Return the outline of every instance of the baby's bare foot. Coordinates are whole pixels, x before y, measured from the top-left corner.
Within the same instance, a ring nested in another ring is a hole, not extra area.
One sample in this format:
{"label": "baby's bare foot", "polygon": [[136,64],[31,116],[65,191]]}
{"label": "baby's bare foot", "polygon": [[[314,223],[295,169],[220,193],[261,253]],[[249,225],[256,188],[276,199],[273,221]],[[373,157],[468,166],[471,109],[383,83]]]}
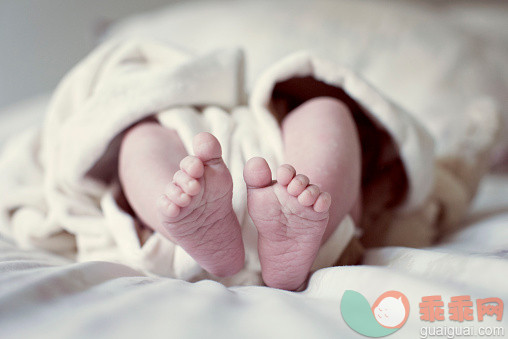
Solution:
{"label": "baby's bare foot", "polygon": [[309,185],[309,179],[303,175],[296,175],[295,169],[289,165],[282,165],[277,172],[277,182],[272,182],[270,168],[263,158],[253,158],[247,162],[244,172],[244,178],[248,188],[248,207],[249,213],[258,231],[258,249],[262,270],[263,279],[267,286],[290,290],[296,290],[304,283],[319,249],[324,232],[328,223],[331,200],[330,194],[321,192],[316,185]]}
{"label": "baby's bare foot", "polygon": [[221,155],[221,147],[217,139],[209,133],[200,133],[194,139],[194,151],[196,156],[188,156],[181,161],[180,166],[181,170],[175,173],[173,180],[168,186],[166,192],[158,202],[159,210],[166,236],[182,247],[207,271],[217,276],[223,277],[232,275],[238,272],[244,265],[244,249],[240,226],[232,207],[232,189],[233,185],[230,173],[223,161]]}

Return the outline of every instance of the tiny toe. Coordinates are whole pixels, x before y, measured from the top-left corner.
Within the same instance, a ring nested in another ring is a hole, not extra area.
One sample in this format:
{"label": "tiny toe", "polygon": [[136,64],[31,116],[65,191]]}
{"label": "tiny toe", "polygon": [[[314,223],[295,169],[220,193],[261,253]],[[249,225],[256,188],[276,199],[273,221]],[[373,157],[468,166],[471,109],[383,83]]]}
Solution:
{"label": "tiny toe", "polygon": [[315,211],[320,213],[325,212],[330,208],[331,202],[331,196],[328,192],[324,192],[319,195],[314,205],[314,209]]}
{"label": "tiny toe", "polygon": [[257,188],[261,188],[269,186],[272,182],[272,178],[270,169],[266,160],[260,157],[255,157],[248,160],[244,168],[243,174],[244,180],[248,187]]}
{"label": "tiny toe", "polygon": [[191,196],[185,193],[181,193],[179,197],[178,198],[178,205],[181,207],[185,207],[190,205],[192,199]]}
{"label": "tiny toe", "polygon": [[158,201],[158,205],[163,216],[171,218],[178,216],[180,212],[180,207],[175,204],[169,200],[167,196],[163,195]]}
{"label": "tiny toe", "polygon": [[194,156],[186,156],[180,163],[180,169],[187,173],[188,174],[192,177],[197,179],[202,177],[204,173],[204,166],[202,161],[198,158]]}
{"label": "tiny toe", "polygon": [[283,186],[287,186],[294,177],[296,175],[296,171],[293,166],[292,166],[288,164],[284,164],[279,167],[277,171],[277,182]]}
{"label": "tiny toe", "polygon": [[298,201],[301,205],[306,206],[311,206],[315,203],[317,199],[320,194],[320,191],[317,185],[309,185],[298,197]]}
{"label": "tiny toe", "polygon": [[165,194],[171,201],[173,196],[178,196],[182,193],[183,193],[182,189],[174,182],[170,182],[166,187],[165,192]]}
{"label": "tiny toe", "polygon": [[309,179],[306,175],[298,174],[292,179],[287,188],[288,193],[294,196],[297,196],[301,194],[309,184]]}
{"label": "tiny toe", "polygon": [[181,188],[173,183],[171,183],[168,188],[166,194],[167,198],[172,202],[178,206],[181,207],[185,207],[189,205],[191,201],[191,197],[187,194],[183,192]]}
{"label": "tiny toe", "polygon": [[219,142],[216,137],[211,134],[206,132],[202,132],[195,136],[193,142],[193,146],[194,152],[198,158],[205,162],[214,161],[212,160],[221,161],[221,157],[222,153],[221,146]]}
{"label": "tiny toe", "polygon": [[174,182],[187,194],[192,196],[196,195],[200,192],[201,188],[201,186],[198,181],[185,172],[181,170],[180,170],[175,173],[175,174],[173,178]]}

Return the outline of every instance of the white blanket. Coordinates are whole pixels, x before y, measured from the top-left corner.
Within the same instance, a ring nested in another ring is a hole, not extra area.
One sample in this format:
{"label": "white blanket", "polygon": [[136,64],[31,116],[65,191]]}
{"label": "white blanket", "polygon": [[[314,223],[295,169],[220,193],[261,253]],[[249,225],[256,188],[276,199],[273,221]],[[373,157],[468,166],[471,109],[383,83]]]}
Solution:
{"label": "white blanket", "polygon": [[[0,206],[6,222],[2,229],[24,247],[42,247],[80,261],[101,259],[125,263],[144,272],[189,280],[205,274],[199,265],[183,250],[159,234],[140,228],[135,219],[120,208],[115,200],[119,188],[116,172],[118,140],[123,130],[140,120],[154,114],[162,125],[177,130],[190,153],[193,136],[202,131],[209,131],[217,137],[223,146],[224,159],[232,174],[234,185],[233,206],[242,226],[247,255],[245,269],[236,276],[223,282],[238,284],[259,284],[259,261],[257,257],[257,233],[246,211],[246,188],[242,177],[244,163],[253,156],[265,157],[273,169],[283,163],[281,132],[275,117],[270,113],[271,93],[276,83],[290,78],[310,76],[333,86],[339,87],[360,104],[376,123],[388,131],[396,143],[406,170],[409,183],[409,191],[400,211],[411,211],[420,207],[427,201],[432,189],[434,170],[432,139],[412,118],[384,98],[350,70],[303,52],[288,56],[270,68],[260,78],[251,95],[245,92],[242,81],[244,65],[243,55],[237,50],[228,50],[197,57],[168,46],[142,41],[125,42],[113,41],[100,47],[79,65],[62,81],[51,102],[41,134],[31,132],[11,141],[0,161],[0,186],[11,194],[0,198]],[[319,254],[313,269],[334,265],[353,235],[355,226],[347,216]],[[100,168],[101,177],[93,176],[94,168]]]}
{"label": "white blanket", "polygon": [[[484,182],[471,219],[480,219],[456,234],[439,247],[420,250],[394,247],[368,251],[364,266],[327,268],[314,273],[307,291],[295,293],[261,287],[247,287],[227,288],[213,281],[204,281],[193,284],[173,279],[148,277],[123,265],[106,262],[73,263],[42,252],[21,250],[0,238],[0,327],[3,338],[109,338],[113,337],[130,338],[201,338],[206,337],[229,338],[262,338],[267,337],[292,338],[363,338],[348,327],[340,314],[340,300],[345,290],[354,290],[363,294],[371,304],[382,293],[389,290],[399,290],[409,298],[410,312],[407,324],[388,338],[419,338],[423,327],[492,327],[503,327],[506,335],[508,324],[506,309],[501,323],[487,316],[483,323],[476,321],[461,323],[448,321],[431,323],[420,321],[419,304],[423,296],[440,295],[446,304],[452,296],[470,295],[472,300],[495,296],[508,301],[507,277],[508,201],[505,193],[508,189],[508,176],[491,176]],[[505,211],[488,215],[489,211]]]}
{"label": "white blanket", "polygon": [[[276,118],[271,112],[271,96],[276,84],[292,78],[309,77],[342,90],[362,108],[355,115],[366,114],[377,129],[369,133],[387,132],[393,142],[380,147],[375,171],[391,166],[394,152],[400,157],[407,180],[407,195],[394,211],[368,197],[364,200],[364,220],[369,246],[403,244],[414,246],[430,244],[444,230],[454,228],[466,209],[485,167],[480,161],[487,156],[496,134],[496,115],[489,109],[468,113],[464,118],[469,134],[462,137],[469,152],[453,154],[451,160],[436,164],[432,138],[419,123],[349,69],[308,52],[297,52],[277,62],[262,74],[249,93],[244,89],[244,61],[242,52],[236,49],[219,51],[197,57],[170,46],[144,41],[114,41],[101,46],[71,71],[61,83],[53,97],[41,132],[30,132],[12,141],[0,159],[0,187],[11,194],[0,197],[0,211],[6,224],[0,229],[26,248],[41,247],[79,261],[106,260],[124,263],[147,273],[190,280],[210,277],[183,249],[162,236],[140,226],[136,219],[121,208],[116,200],[120,192],[116,164],[121,133],[131,125],[154,114],[162,125],[177,130],[190,154],[193,136],[202,131],[212,132],[222,144],[225,162],[231,171],[234,185],[233,206],[241,225],[246,251],[245,269],[235,276],[222,281],[227,284],[261,284],[259,260],[257,256],[257,233],[246,211],[246,189],[242,177],[244,162],[255,156],[265,157],[273,170],[283,163],[282,138]],[[336,262],[353,236],[354,226],[350,218],[346,217],[318,255],[313,269],[331,266]],[[384,182],[391,186],[406,185],[404,179],[397,183],[387,174],[379,174],[372,187],[363,187],[377,197]],[[358,124],[360,134],[365,126]]]}

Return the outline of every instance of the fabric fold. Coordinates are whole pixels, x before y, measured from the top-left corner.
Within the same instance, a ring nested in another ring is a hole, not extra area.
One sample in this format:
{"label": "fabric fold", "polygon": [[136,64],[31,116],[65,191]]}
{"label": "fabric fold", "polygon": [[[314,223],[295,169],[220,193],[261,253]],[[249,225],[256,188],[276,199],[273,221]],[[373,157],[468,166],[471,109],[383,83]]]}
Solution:
{"label": "fabric fold", "polygon": [[[221,281],[229,285],[262,283],[257,248],[257,232],[246,210],[246,189],[242,174],[245,162],[256,155],[266,158],[272,170],[283,163],[283,147],[280,129],[271,101],[277,84],[292,78],[310,77],[330,87],[340,89],[375,128],[376,132],[390,141],[376,148],[377,167],[399,158],[401,165],[401,176],[408,180],[407,192],[396,206],[382,205],[383,211],[366,219],[376,223],[384,223],[380,229],[370,225],[373,230],[384,230],[378,244],[400,238],[401,233],[413,240],[415,236],[408,235],[403,228],[417,218],[422,229],[434,238],[438,229],[439,208],[451,208],[442,204],[434,183],[436,165],[432,139],[424,128],[413,118],[350,70],[309,52],[299,52],[282,59],[264,72],[254,86],[251,94],[246,93],[244,86],[245,61],[241,49],[220,50],[204,55],[193,55],[167,45],[143,41],[112,41],[105,43],[79,64],[63,79],[53,97],[42,129],[13,140],[0,158],[0,187],[10,195],[0,198],[0,214],[6,225],[0,231],[11,236],[24,248],[40,247],[80,261],[101,260],[123,263],[149,274],[190,280],[217,279],[208,274],[181,248],[162,236],[143,227],[136,218],[124,210],[119,202],[121,191],[116,174],[116,162],[122,133],[128,127],[148,117],[153,117],[163,126],[177,130],[188,152],[192,152],[192,137],[203,130],[212,133],[221,141],[225,161],[232,175],[234,187],[233,207],[241,225],[246,251],[245,268],[235,276]],[[335,264],[355,233],[355,226],[348,216],[322,248],[313,267],[317,269]],[[399,184],[391,177],[387,177],[392,188]],[[383,172],[371,173],[374,178],[384,178]],[[457,201],[448,194],[445,201]],[[449,183],[456,179],[439,178]],[[486,152],[488,145],[483,145],[482,152]],[[465,205],[471,199],[463,199]]]}

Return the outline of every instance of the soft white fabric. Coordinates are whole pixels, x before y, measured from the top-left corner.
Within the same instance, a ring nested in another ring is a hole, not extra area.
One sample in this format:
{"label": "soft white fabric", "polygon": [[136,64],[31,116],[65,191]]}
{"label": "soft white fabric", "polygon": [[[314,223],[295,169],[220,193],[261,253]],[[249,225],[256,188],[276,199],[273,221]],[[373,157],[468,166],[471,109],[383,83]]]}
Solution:
{"label": "soft white fabric", "polygon": [[[498,135],[502,140],[496,147],[493,160],[499,162],[508,159],[508,133],[496,133],[500,128],[508,126],[508,70],[505,66],[508,58],[508,4],[502,1],[476,2],[458,0],[451,2],[418,0],[408,1],[373,0],[357,1],[353,0],[279,1],[260,0],[256,1],[218,1],[181,3],[164,10],[140,15],[113,26],[108,37],[125,38],[140,37],[161,40],[193,52],[204,53],[222,47],[241,46],[246,55],[245,76],[247,89],[252,90],[264,71],[282,58],[300,49],[310,49],[326,59],[345,66],[370,83],[383,94],[416,118],[434,138],[437,163],[432,198],[420,208],[420,213],[390,216],[375,215],[375,220],[390,219],[391,227],[378,232],[384,239],[378,243],[387,245],[426,246],[432,243],[440,233],[448,233],[457,228],[475,193],[478,182],[491,163],[489,151]],[[421,184],[427,189],[432,186],[431,180]],[[497,117],[499,110],[503,114],[500,122]]]}
{"label": "soft white fabric", "polygon": [[[225,162],[231,171],[234,185],[233,206],[241,224],[246,250],[246,268],[236,276],[222,281],[228,284],[260,284],[260,267],[257,255],[257,233],[246,211],[246,188],[243,182],[243,166],[250,157],[259,156],[266,158],[272,170],[283,163],[282,140],[278,123],[270,111],[271,94],[276,83],[290,78],[310,76],[319,81],[342,89],[358,103],[379,128],[386,130],[393,140],[405,169],[409,187],[404,201],[396,210],[402,217],[390,217],[395,227],[386,231],[389,239],[378,244],[400,244],[401,235],[408,239],[406,228],[414,224],[414,218],[425,220],[421,229],[434,236],[440,217],[451,211],[453,226],[463,213],[474,191],[467,186],[475,186],[481,175],[455,183],[457,174],[453,172],[444,177],[438,170],[439,186],[433,185],[435,164],[432,138],[417,121],[369,85],[359,76],[347,68],[307,52],[296,52],[269,67],[253,86],[251,95],[244,90],[244,60],[241,51],[234,49],[218,51],[202,56],[195,56],[170,46],[143,41],[114,41],[103,44],[66,76],[53,96],[42,131],[26,134],[11,142],[0,162],[0,186],[12,194],[0,198],[1,211],[6,224],[1,227],[24,247],[42,247],[81,261],[101,259],[125,263],[144,272],[189,280],[208,277],[199,265],[181,248],[157,233],[139,229],[135,219],[120,208],[114,200],[120,189],[116,177],[116,160],[119,138],[123,130],[140,120],[154,114],[163,126],[176,129],[191,154],[193,136],[202,131],[210,131],[222,144]],[[493,115],[487,110],[481,110],[485,119],[475,133],[468,137],[473,161],[490,149],[493,138],[488,132],[495,130]],[[326,267],[334,264],[353,235],[353,226],[350,220],[344,220],[336,231],[343,237],[333,236],[327,249],[336,248],[335,253],[320,254],[314,268]],[[438,191],[450,183],[458,187],[454,192]],[[92,177],[93,168],[102,168],[102,178]],[[420,244],[431,243],[432,237],[421,237]],[[469,126],[473,120],[469,114],[464,118]],[[471,172],[480,173],[473,164]]]}
{"label": "soft white fabric", "polygon": [[[133,218],[116,205],[114,197],[119,188],[116,180],[108,185],[87,174],[95,165],[109,169],[116,175],[114,159],[117,151],[114,140],[128,126],[155,113],[163,126],[177,129],[190,154],[193,136],[202,131],[212,132],[222,144],[225,161],[232,174],[234,185],[234,209],[242,226],[247,255],[245,269],[235,277],[227,280],[228,284],[259,284],[259,261],[257,257],[257,233],[246,211],[246,189],[242,177],[244,163],[253,156],[264,156],[273,170],[283,162],[281,133],[277,121],[269,111],[271,93],[276,82],[297,76],[310,76],[334,86],[341,87],[393,136],[408,174],[409,192],[403,206],[410,211],[422,205],[430,193],[434,167],[432,141],[423,129],[405,113],[389,102],[348,69],[320,59],[308,53],[297,53],[282,60],[266,71],[254,88],[248,104],[244,103],[242,54],[237,50],[222,51],[197,58],[170,47],[146,42],[121,42],[113,41],[100,47],[72,71],[61,84],[52,99],[40,139],[37,134],[26,134],[11,143],[1,161],[1,184],[10,195],[0,199],[6,223],[2,228],[24,247],[43,247],[82,261],[99,259],[121,262],[150,273],[189,280],[203,275],[202,269],[185,251],[157,233],[139,239],[137,226]],[[333,236],[335,252],[320,256],[315,268],[330,266],[336,261],[353,235],[353,224],[346,219],[337,230],[341,237]],[[195,106],[206,106],[200,112]]]}
{"label": "soft white fabric", "polygon": [[[142,37],[164,41],[193,52],[204,53],[218,48],[239,46],[246,51],[246,85],[250,90],[267,67],[294,51],[310,49],[330,60],[346,66],[364,78],[387,97],[418,118],[436,139],[436,151],[439,156],[454,154],[462,148],[463,136],[470,127],[463,114],[482,108],[482,112],[499,108],[503,113],[504,126],[508,128],[508,69],[505,64],[508,57],[508,2],[501,0],[484,1],[370,0],[277,0],[257,0],[253,1],[225,1],[183,2],[155,12],[141,15],[122,21],[110,29],[109,37],[122,38]],[[504,133],[501,146],[508,151],[508,134]]]}
{"label": "soft white fabric", "polygon": [[[460,158],[451,160],[454,170],[441,165],[435,173],[433,141],[429,135],[413,118],[368,84],[349,68],[339,65],[335,60],[345,60],[332,53],[327,53],[331,61],[306,52],[294,53],[278,61],[255,81],[250,80],[247,91],[244,86],[246,64],[240,50],[228,49],[199,56],[176,48],[152,43],[131,41],[126,42],[112,41],[100,47],[72,71],[62,82],[52,100],[41,135],[29,132],[11,143],[0,162],[2,188],[11,193],[0,199],[4,233],[12,235],[23,247],[41,247],[81,261],[98,259],[123,262],[141,270],[160,275],[190,279],[202,274],[200,267],[180,248],[157,234],[144,234],[139,240],[137,224],[134,219],[118,207],[114,198],[118,191],[118,182],[112,181],[107,185],[85,174],[95,166],[110,167],[113,173],[118,136],[130,125],[151,114],[156,114],[163,125],[178,129],[189,151],[193,134],[205,130],[213,132],[223,144],[226,162],[232,171],[235,187],[234,208],[242,224],[247,251],[246,271],[259,271],[256,249],[256,233],[245,211],[245,187],[242,183],[241,169],[248,158],[258,155],[265,157],[273,169],[282,162],[282,146],[279,129],[268,108],[272,89],[276,82],[297,76],[310,76],[330,85],[340,87],[363,107],[371,119],[390,134],[398,148],[409,182],[409,191],[395,218],[391,215],[385,244],[401,244],[400,238],[408,238],[408,227],[416,225],[428,235],[419,244],[430,243],[444,219],[446,228],[453,228],[465,211],[483,171],[475,163],[482,159],[493,143],[496,119],[491,105],[477,105],[465,114],[454,138],[455,147],[449,148],[449,155]],[[340,255],[353,233],[351,222],[344,222],[337,232],[344,232],[341,227],[348,227],[347,236],[340,239],[335,235],[337,252],[315,267],[330,266]],[[260,278],[248,277],[242,272],[239,276],[239,283],[258,283]],[[373,64],[383,58],[374,49],[370,56]],[[462,166],[469,162],[468,175],[464,175],[456,168]],[[424,58],[421,63],[431,68],[436,64]],[[255,60],[256,53],[249,49],[248,57]],[[398,68],[403,69],[404,61],[398,58]],[[411,53],[406,50],[403,54],[406,60]],[[337,9],[328,3],[323,8]],[[387,80],[382,89],[390,88]],[[249,43],[258,41],[250,36]],[[206,107],[199,111],[193,107]],[[253,11],[250,18],[257,18]]]}
{"label": "soft white fabric", "polygon": [[[86,174],[101,159],[114,138],[130,125],[155,112],[162,125],[178,130],[188,151],[192,152],[192,137],[202,131],[209,131],[217,137],[223,146],[224,159],[232,174],[234,185],[234,209],[242,225],[247,254],[245,271],[259,272],[256,231],[246,211],[246,191],[242,175],[244,162],[254,156],[264,156],[273,169],[282,163],[282,145],[279,125],[268,110],[270,94],[276,81],[295,76],[309,75],[343,88],[375,115],[396,136],[415,135],[404,143],[398,140],[409,174],[411,190],[406,203],[410,206],[421,204],[430,191],[416,185],[432,179],[432,142],[418,126],[348,70],[319,60],[306,53],[300,53],[283,60],[268,71],[255,90],[248,107],[242,104],[242,56],[236,49],[196,58],[169,47],[143,42],[112,42],[104,45],[84,61],[63,81],[52,100],[42,133],[40,154],[37,148],[39,140],[36,134],[27,134],[12,142],[3,158],[2,186],[13,193],[2,199],[3,213],[12,215],[5,230],[25,247],[39,246],[38,242],[46,243],[43,247],[72,256],[76,254],[79,261],[99,259],[123,262],[153,274],[190,279],[203,273],[197,263],[180,248],[155,232],[143,245],[138,237],[134,220],[117,206],[113,197],[118,185],[106,186]],[[347,219],[337,230],[341,237],[333,236],[334,243],[327,247],[336,249],[326,257],[319,255],[320,263],[315,263],[315,268],[330,266],[336,261],[353,234],[353,224]],[[227,279],[232,283],[251,284],[260,282],[258,276],[249,277],[241,271],[236,279]],[[186,105],[201,105],[214,104],[200,111]]]}
{"label": "soft white fabric", "polygon": [[[508,213],[508,176],[489,176],[482,185],[469,226],[448,239],[439,247],[420,250],[404,248],[387,248],[368,251],[364,266],[326,268],[314,274],[306,291],[295,293],[261,287],[245,287],[227,288],[213,281],[203,281],[193,284],[173,279],[148,277],[126,266],[105,262],[71,263],[58,257],[37,251],[24,251],[0,238],[0,325],[2,338],[109,338],[113,337],[126,338],[201,338],[210,336],[224,338],[364,338],[351,330],[343,320],[340,311],[340,301],[345,290],[355,290],[364,295],[371,304],[382,293],[389,290],[399,290],[409,298],[410,312],[407,323],[389,338],[418,338],[422,326],[500,326],[508,330],[506,311],[508,292],[506,288],[508,237],[507,229]],[[472,299],[498,296],[506,303],[502,323],[487,317],[483,323],[475,321],[461,325],[455,322],[426,323],[419,319],[419,304],[422,296],[440,294],[446,304],[452,296],[470,295]]]}
{"label": "soft white fabric", "polygon": [[[237,50],[220,51],[206,56],[195,57],[170,47],[147,42],[115,42],[105,44],[74,69],[62,82],[52,99],[42,131],[29,131],[9,143],[0,161],[1,187],[11,193],[1,199],[3,221],[1,230],[15,239],[24,248],[41,247],[79,261],[106,260],[121,262],[151,274],[180,278],[188,280],[207,277],[198,264],[181,248],[157,233],[151,234],[146,228],[140,231],[135,220],[118,206],[114,198],[120,187],[115,179],[108,184],[87,174],[94,166],[109,170],[116,176],[115,157],[118,149],[114,141],[128,126],[155,113],[161,125],[177,129],[190,154],[193,136],[202,131],[212,132],[222,144],[225,161],[231,172],[234,183],[234,209],[242,226],[247,255],[245,269],[234,277],[222,281],[228,284],[260,284],[260,268],[257,256],[257,233],[246,211],[246,189],[242,175],[244,162],[254,156],[265,156],[273,170],[282,163],[282,144],[279,125],[268,109],[268,100],[275,81],[293,74],[311,74],[308,65],[325,68],[315,73],[317,79],[326,73],[335,74],[335,84],[371,100],[366,107],[378,105],[379,116],[400,114],[353,74],[320,61],[305,53],[283,60],[266,74],[249,104],[244,102],[242,54]],[[348,216],[318,256],[313,269],[334,265],[353,235],[354,225]],[[419,145],[428,140],[416,137],[414,147],[426,159],[431,158],[431,143]],[[407,202],[422,201],[429,192],[413,190]],[[423,171],[430,180],[432,172],[431,162]],[[399,126],[398,119],[392,117],[391,125]],[[414,124],[402,127],[411,133]],[[195,106],[206,107],[198,111]],[[413,172],[421,173],[415,166]]]}

